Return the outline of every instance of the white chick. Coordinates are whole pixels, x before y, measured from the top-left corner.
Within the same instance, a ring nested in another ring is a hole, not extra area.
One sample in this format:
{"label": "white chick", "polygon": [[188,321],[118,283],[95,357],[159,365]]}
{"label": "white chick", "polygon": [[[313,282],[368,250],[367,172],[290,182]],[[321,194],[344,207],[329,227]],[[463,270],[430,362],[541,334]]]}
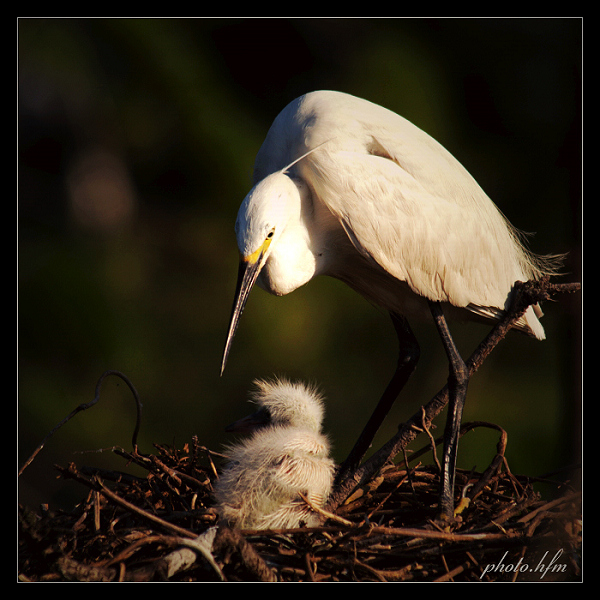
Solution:
{"label": "white chick", "polygon": [[219,515],[233,526],[242,529],[280,529],[319,525],[322,518],[301,498],[301,494],[315,507],[322,508],[331,490],[335,465],[329,455],[330,449],[329,442],[321,432],[324,411],[322,398],[314,388],[282,379],[273,381],[255,381],[256,389],[251,395],[251,400],[259,406],[259,411],[229,426],[230,431],[252,431],[250,437],[228,448],[229,461],[216,484],[215,493]]}

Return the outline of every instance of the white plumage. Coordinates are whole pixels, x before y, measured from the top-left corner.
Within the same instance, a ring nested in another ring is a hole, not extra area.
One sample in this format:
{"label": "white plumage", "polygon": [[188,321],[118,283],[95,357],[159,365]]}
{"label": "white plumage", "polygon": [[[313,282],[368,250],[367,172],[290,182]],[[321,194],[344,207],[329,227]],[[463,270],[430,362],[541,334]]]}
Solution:
{"label": "white plumage", "polygon": [[[408,316],[429,313],[426,300],[440,302],[461,312],[463,318],[498,319],[507,305],[514,282],[538,278],[546,272],[553,272],[551,262],[531,254],[523,245],[519,235],[462,165],[433,138],[400,116],[380,106],[340,92],[317,91],[294,100],[276,117],[255,160],[254,187],[241,204],[236,224],[237,241],[243,261],[257,267],[258,285],[276,295],[288,294],[317,275],[329,275],[347,283],[367,299],[389,311]],[[544,338],[539,307],[531,307],[517,326],[538,338]],[[243,304],[239,305],[230,333],[234,332]]]}
{"label": "white plumage", "polygon": [[257,381],[251,400],[259,406],[257,413],[234,424],[232,430],[246,431],[249,427],[255,429],[250,437],[229,448],[227,452],[229,462],[216,483],[215,494],[219,515],[233,526],[244,529],[273,529],[298,527],[302,524],[317,526],[321,519],[300,496],[302,494],[313,506],[322,508],[331,490],[334,468],[334,464],[329,455],[329,442],[321,432],[323,416],[323,402],[316,390],[304,384],[278,380],[273,382]]}
{"label": "white plumage", "polygon": [[[221,368],[223,372],[238,323],[249,294],[255,283],[274,295],[286,295],[318,275],[335,277],[393,315],[404,355],[392,382],[397,393],[416,364],[419,348],[405,317],[433,315],[450,361],[452,390],[451,409],[453,425],[448,431],[445,455],[445,513],[452,499],[453,467],[461,413],[468,381],[465,366],[447,330],[445,316],[496,322],[508,307],[515,282],[533,280],[555,272],[557,264],[553,259],[535,256],[524,247],[521,236],[459,162],[435,140],[402,117],[373,103],[339,92],[317,90],[294,100],[277,115],[255,160],[254,186],[240,205],[235,227],[241,261],[236,292]],[[515,327],[541,340],[545,337],[539,306],[530,306]],[[377,419],[390,407],[390,391],[380,402]],[[369,440],[359,443],[361,454]],[[367,424],[371,434],[377,422]]]}

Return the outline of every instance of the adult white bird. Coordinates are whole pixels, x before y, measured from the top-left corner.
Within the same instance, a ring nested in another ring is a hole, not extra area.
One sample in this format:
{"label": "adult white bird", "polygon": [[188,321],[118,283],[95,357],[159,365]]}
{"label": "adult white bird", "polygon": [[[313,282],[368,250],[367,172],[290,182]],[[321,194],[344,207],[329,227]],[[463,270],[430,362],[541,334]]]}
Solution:
{"label": "adult white bird", "polygon": [[[240,206],[235,228],[241,258],[236,292],[222,364],[222,374],[241,314],[254,283],[275,295],[286,295],[320,274],[340,279],[367,299],[391,313],[400,343],[400,360],[392,380],[346,464],[348,469],[358,464],[386,413],[416,365],[420,350],[405,317],[433,315],[450,361],[450,409],[444,454],[444,488],[441,495],[442,513],[452,512],[454,462],[462,408],[468,382],[467,371],[447,329],[445,316],[491,321],[499,320],[509,303],[514,282],[538,278],[555,270],[551,260],[534,255],[525,248],[519,235],[462,165],[434,139],[401,116],[368,101],[335,91],[316,91],[295,99],[276,117],[255,160],[254,185]],[[541,340],[544,336],[539,306],[530,307],[515,327]]]}
{"label": "adult white bird", "polygon": [[331,491],[335,466],[330,456],[329,442],[321,432],[324,411],[322,397],[315,389],[304,384],[281,379],[273,381],[255,381],[256,389],[250,398],[260,410],[228,427],[230,431],[252,432],[250,437],[230,447],[227,452],[229,462],[216,483],[215,494],[219,515],[233,526],[244,529],[274,529],[298,527],[302,524],[316,527],[321,521],[321,516],[311,507],[322,508]]}

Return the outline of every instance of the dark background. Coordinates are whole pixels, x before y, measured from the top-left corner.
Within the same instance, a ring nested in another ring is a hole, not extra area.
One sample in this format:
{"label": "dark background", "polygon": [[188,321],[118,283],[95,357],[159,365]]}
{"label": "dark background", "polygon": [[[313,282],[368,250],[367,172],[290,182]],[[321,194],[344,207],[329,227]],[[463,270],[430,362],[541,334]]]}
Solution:
{"label": "dark background", "polygon": [[[337,281],[321,278],[281,299],[257,290],[251,295],[223,378],[218,373],[234,290],[238,257],[233,228],[238,206],[248,190],[254,157],[274,116],[294,97],[314,89],[335,89],[363,97],[398,112],[438,139],[463,163],[517,228],[536,233],[529,245],[538,253],[569,252],[564,281],[580,281],[582,23],[580,19],[411,19],[407,18],[207,19],[18,19],[18,461],[20,466],[46,434],[78,404],[92,400],[97,379],[107,369],[119,369],[133,381],[144,404],[139,450],[153,452],[153,443],[184,445],[196,433],[201,443],[217,451],[228,440],[222,428],[249,410],[245,397],[253,379],[278,374],[317,382],[328,399],[326,427],[338,461],[344,458],[391,375],[396,361],[396,342],[389,318]],[[507,458],[513,472],[539,475],[576,461],[580,450],[580,300],[580,296],[546,304],[544,323],[548,339],[543,343],[511,333],[471,382],[464,420],[491,420],[509,431]],[[132,396],[120,379],[105,380],[100,402],[61,428],[19,479],[20,499],[25,504],[69,507],[83,493],[74,484],[56,480],[55,463],[88,464],[123,469],[124,461],[105,449],[117,445],[129,449],[135,414]],[[448,367],[432,323],[412,323],[423,350],[419,368],[376,441],[384,441],[444,384]],[[497,436],[482,429],[460,443],[459,466],[484,469],[495,451]],[[452,329],[466,357],[489,329],[475,324],[455,324]]]}

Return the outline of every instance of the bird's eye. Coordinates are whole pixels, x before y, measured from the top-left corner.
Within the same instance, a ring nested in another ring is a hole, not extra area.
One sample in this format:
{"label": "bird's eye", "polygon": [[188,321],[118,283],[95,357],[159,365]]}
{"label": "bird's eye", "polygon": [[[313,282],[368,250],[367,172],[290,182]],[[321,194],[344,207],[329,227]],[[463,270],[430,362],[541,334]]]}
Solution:
{"label": "bird's eye", "polygon": [[272,238],[274,234],[274,229],[272,229],[267,235],[267,239],[272,239]]}

